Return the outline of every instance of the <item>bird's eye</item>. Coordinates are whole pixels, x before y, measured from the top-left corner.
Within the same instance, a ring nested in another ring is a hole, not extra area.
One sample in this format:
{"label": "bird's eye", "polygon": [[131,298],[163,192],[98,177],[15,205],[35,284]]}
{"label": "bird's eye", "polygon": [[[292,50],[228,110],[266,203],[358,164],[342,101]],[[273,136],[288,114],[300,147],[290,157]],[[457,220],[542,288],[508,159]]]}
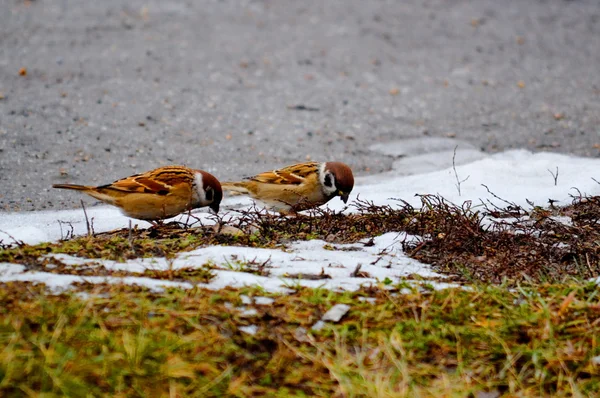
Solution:
{"label": "bird's eye", "polygon": [[329,187],[333,187],[332,176],[332,175],[328,173],[325,175],[324,184],[325,186]]}
{"label": "bird's eye", "polygon": [[207,187],[205,191],[205,197],[207,201],[212,201],[213,199],[213,189],[211,187]]}

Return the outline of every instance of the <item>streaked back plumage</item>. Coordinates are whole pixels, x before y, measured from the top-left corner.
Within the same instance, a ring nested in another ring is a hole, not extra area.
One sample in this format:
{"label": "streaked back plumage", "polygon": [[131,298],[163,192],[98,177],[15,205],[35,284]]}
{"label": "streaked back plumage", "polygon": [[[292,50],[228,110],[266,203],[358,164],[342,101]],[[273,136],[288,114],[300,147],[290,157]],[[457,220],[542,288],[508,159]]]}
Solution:
{"label": "streaked back plumage", "polygon": [[[258,174],[240,181],[222,182],[223,189],[235,195],[243,194],[251,196],[255,200],[261,202],[271,209],[284,213],[296,212],[320,206],[336,196],[340,190],[347,196],[352,189],[354,182],[351,170],[347,165],[337,162],[320,163],[316,162],[306,162]],[[323,175],[325,171],[329,174],[333,175],[337,185],[324,186]]]}

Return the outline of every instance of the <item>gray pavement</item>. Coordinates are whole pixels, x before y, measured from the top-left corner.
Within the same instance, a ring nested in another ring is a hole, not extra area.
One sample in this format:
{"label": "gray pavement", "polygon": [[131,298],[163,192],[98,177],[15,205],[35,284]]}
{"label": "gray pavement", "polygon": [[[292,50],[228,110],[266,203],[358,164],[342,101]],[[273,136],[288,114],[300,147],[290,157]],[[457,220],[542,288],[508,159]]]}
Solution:
{"label": "gray pavement", "polygon": [[0,211],[72,208],[78,206],[81,195],[50,189],[51,184],[61,182],[100,184],[166,164],[184,164],[209,171],[224,181],[308,159],[346,161],[360,175],[388,170],[394,158],[369,150],[369,145],[425,136],[454,138],[491,153],[515,147],[596,156],[600,153],[600,2],[596,0],[404,0],[374,1],[354,0],[274,1],[58,0],[0,0]]}

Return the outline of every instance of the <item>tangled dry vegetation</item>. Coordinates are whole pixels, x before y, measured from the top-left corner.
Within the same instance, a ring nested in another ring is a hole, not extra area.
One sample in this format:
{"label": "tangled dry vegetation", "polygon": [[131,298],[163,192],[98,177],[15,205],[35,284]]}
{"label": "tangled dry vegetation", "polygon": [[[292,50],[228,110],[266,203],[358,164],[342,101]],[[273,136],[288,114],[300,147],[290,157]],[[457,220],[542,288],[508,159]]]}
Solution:
{"label": "tangled dry vegetation", "polygon": [[352,242],[393,231],[405,231],[418,238],[403,242],[403,249],[411,257],[434,266],[436,270],[463,281],[493,283],[506,282],[511,285],[522,282],[560,282],[568,278],[590,278],[600,276],[600,197],[574,197],[571,205],[556,208],[551,201],[548,209],[532,205],[529,211],[514,203],[504,202],[503,208],[485,202],[475,205],[469,201],[457,206],[436,195],[421,195],[421,209],[416,209],[405,201],[398,200],[398,206],[380,206],[359,200],[354,203],[358,213],[346,215],[321,210],[317,216],[292,218],[276,217],[267,219],[254,212],[248,212],[240,219],[238,227],[245,231],[252,225],[266,244],[294,239],[318,238],[333,242]]}
{"label": "tangled dry vegetation", "polygon": [[[433,265],[441,272],[460,275],[466,280],[496,283],[506,281],[510,284],[526,281],[541,282],[560,282],[570,277],[581,278],[596,277],[600,275],[600,197],[575,197],[571,206],[542,208],[533,206],[532,210],[527,210],[513,203],[508,203],[502,208],[481,203],[477,208],[467,201],[461,207],[450,203],[437,196],[422,196],[423,208],[414,214],[406,226],[406,231],[423,237],[419,243],[406,244],[404,248],[411,257]],[[409,206],[405,205],[404,211],[410,213]]]}
{"label": "tangled dry vegetation", "polygon": [[461,205],[450,203],[438,196],[424,194],[421,198],[422,205],[419,210],[399,199],[397,206],[380,206],[358,199],[353,205],[357,211],[351,215],[318,210],[308,215],[289,217],[267,214],[256,209],[242,211],[224,227],[216,228],[192,224],[186,226],[174,223],[158,228],[139,230],[124,229],[35,246],[22,245],[0,251],[0,261],[14,262],[32,266],[39,263],[40,255],[51,253],[65,253],[83,257],[110,259],[120,261],[131,258],[152,256],[171,257],[181,251],[191,250],[204,245],[239,245],[253,247],[279,247],[296,240],[321,239],[329,242],[346,243],[367,239],[391,231],[405,231],[418,238],[402,242],[405,253],[422,262],[432,264],[436,270],[460,281],[494,283],[506,282],[511,285],[523,282],[559,282],[569,278],[589,278],[600,276],[600,197],[574,197],[571,205],[560,207],[550,206],[546,208],[532,206],[530,211],[513,203],[506,202],[504,207],[466,202]]}

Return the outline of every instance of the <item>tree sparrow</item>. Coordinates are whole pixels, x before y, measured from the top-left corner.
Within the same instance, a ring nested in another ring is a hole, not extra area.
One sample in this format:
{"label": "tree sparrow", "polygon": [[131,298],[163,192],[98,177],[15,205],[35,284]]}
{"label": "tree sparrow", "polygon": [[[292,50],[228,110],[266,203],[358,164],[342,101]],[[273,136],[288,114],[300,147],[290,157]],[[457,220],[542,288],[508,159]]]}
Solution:
{"label": "tree sparrow", "polygon": [[134,218],[153,222],[173,217],[188,210],[208,206],[217,214],[222,197],[221,184],[214,176],[204,171],[191,169],[183,166],[165,166],[142,174],[138,174],[118,180],[110,184],[95,187],[69,184],[54,184],[53,188],[78,190],[109,204],[119,207],[125,215]]}
{"label": "tree sparrow", "polygon": [[235,194],[245,194],[273,209],[282,213],[296,212],[316,207],[324,204],[336,196],[340,196],[343,202],[347,203],[348,197],[353,188],[354,182],[352,171],[346,164],[338,162],[306,162],[271,171],[262,173],[239,182],[226,182],[222,184],[223,188]]}

